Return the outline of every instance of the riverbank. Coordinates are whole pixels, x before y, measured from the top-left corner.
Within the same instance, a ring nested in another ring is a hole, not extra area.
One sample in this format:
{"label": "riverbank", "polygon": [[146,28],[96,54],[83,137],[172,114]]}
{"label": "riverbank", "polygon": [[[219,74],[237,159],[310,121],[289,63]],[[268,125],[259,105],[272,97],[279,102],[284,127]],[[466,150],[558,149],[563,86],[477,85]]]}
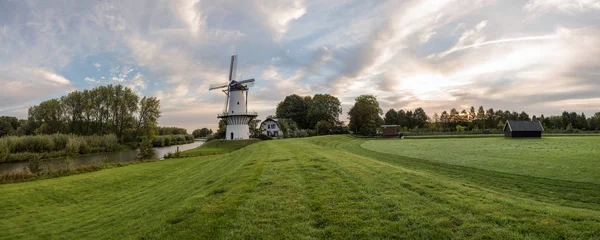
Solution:
{"label": "riverbank", "polygon": [[[101,136],[94,135],[92,136],[80,136],[64,134],[54,134],[50,135],[26,136],[17,137],[13,136],[0,138],[0,163],[13,162],[26,162],[33,159],[51,159],[69,156],[83,156],[91,154],[114,152],[118,151],[120,152],[132,150],[137,148],[137,143],[133,143],[119,144],[117,137],[113,134]],[[154,147],[162,147],[185,144],[194,142],[193,135],[158,135],[152,143]]]}
{"label": "riverbank", "polygon": [[[140,162],[137,158],[138,157],[139,149],[125,151],[93,154],[77,156],[66,158],[47,159],[40,162],[37,167],[41,168],[41,172],[34,174],[28,170],[30,167],[28,162],[0,163],[0,183],[8,183],[28,181],[64,176],[87,172],[96,171],[104,169],[123,166]],[[192,143],[154,148],[156,157],[152,160],[143,160],[142,162],[154,161],[160,159],[165,155],[171,152],[182,151],[196,148],[204,143],[203,141],[197,141]]]}
{"label": "riverbank", "polygon": [[145,162],[151,162],[161,160],[162,156],[166,159],[173,158],[185,158],[229,153],[261,141],[260,139],[250,139],[246,140],[227,141],[225,140],[213,140],[207,143],[203,141],[196,141],[197,145],[188,144],[171,146],[171,147],[162,147],[155,148],[155,159],[136,160],[138,149],[124,152],[116,152],[111,155],[101,154],[96,154],[78,157],[84,159],[77,159],[77,157],[70,159],[53,159],[53,162],[46,161],[41,163],[42,172],[35,174],[27,170],[28,164],[24,163],[10,167],[6,167],[6,163],[0,165],[0,184],[23,182],[60,177],[83,173],[91,172]]}

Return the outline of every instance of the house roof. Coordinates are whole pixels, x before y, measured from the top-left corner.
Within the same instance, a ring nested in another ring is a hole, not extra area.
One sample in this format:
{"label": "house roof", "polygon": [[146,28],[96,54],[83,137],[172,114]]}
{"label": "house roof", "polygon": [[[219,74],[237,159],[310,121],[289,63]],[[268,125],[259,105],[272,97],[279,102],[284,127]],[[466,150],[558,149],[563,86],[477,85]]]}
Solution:
{"label": "house roof", "polygon": [[273,121],[279,123],[279,119],[277,118],[272,118],[268,117],[262,122],[270,121],[268,120]]}
{"label": "house roof", "polygon": [[530,121],[512,120],[508,120],[506,124],[505,123],[504,131],[508,127],[510,131],[516,132],[525,131],[544,131],[543,127],[539,121]]}
{"label": "house roof", "polygon": [[270,121],[272,121],[276,123],[278,128],[280,128],[280,126],[279,119],[277,118],[268,118],[270,117],[267,118],[263,121],[261,123],[261,128],[263,127],[265,122]]}

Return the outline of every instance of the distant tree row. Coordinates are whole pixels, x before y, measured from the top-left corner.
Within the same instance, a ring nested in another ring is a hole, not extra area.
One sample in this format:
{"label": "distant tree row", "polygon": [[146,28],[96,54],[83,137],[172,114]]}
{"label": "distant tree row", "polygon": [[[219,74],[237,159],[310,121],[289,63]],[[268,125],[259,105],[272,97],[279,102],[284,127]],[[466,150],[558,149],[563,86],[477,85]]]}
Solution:
{"label": "distant tree row", "polygon": [[464,109],[460,111],[454,108],[449,111],[443,111],[440,116],[435,112],[430,119],[422,108],[417,108],[413,112],[401,110],[397,111],[391,109],[386,112],[384,119],[385,124],[395,124],[407,129],[426,129],[434,131],[462,131],[492,129],[502,129],[507,120],[539,120],[546,130],[600,130],[600,112],[587,119],[584,113],[578,114],[575,112],[564,112],[559,116],[554,116],[546,117],[542,115],[538,117],[530,115],[524,111],[520,112],[504,110],[495,110],[492,108],[485,110],[481,105],[476,111],[473,106],[468,110]]}
{"label": "distant tree row", "polygon": [[356,134],[369,135],[377,134],[382,124],[391,125],[397,125],[405,131],[473,131],[488,129],[489,130],[496,129],[500,130],[508,120],[539,120],[546,130],[557,131],[600,130],[600,112],[595,113],[592,117],[586,118],[584,113],[578,114],[575,112],[563,112],[562,115],[546,117],[542,115],[538,117],[529,115],[525,111],[520,112],[504,110],[495,110],[491,108],[486,111],[481,105],[476,112],[474,106],[467,110],[463,110],[459,111],[453,108],[449,111],[443,111],[439,116],[436,112],[430,118],[422,108],[417,108],[413,111],[407,110],[399,110],[389,109],[385,114],[383,119],[381,119],[382,111],[375,96],[371,95],[361,95],[355,99],[355,103],[351,108],[348,114],[350,119],[349,126],[350,130]]}
{"label": "distant tree row", "polygon": [[157,127],[158,135],[188,135],[187,130],[188,129],[176,127]]}
{"label": "distant tree row", "polygon": [[160,115],[160,101],[153,97],[140,97],[129,88],[121,85],[108,85],[97,87],[91,90],[75,91],[59,98],[48,100],[28,109],[28,120],[18,120],[14,117],[0,117],[0,136],[7,135],[31,135],[60,133],[82,135],[98,135],[115,134],[121,143],[126,142],[137,142],[142,135],[151,141],[157,134],[169,132],[181,132],[182,129],[170,128],[157,129],[157,122]]}
{"label": "distant tree row", "polygon": [[403,110],[401,109],[397,111],[393,109],[388,110],[385,115],[384,120],[386,125],[398,125],[407,127],[408,129],[419,128],[426,128],[429,118],[423,109],[419,107],[413,111],[409,110]]}
{"label": "distant tree row", "polygon": [[193,131],[192,136],[193,134],[194,138],[203,138],[208,137],[208,136],[213,134],[213,133],[212,129],[204,128],[200,128],[202,129],[197,129]]}

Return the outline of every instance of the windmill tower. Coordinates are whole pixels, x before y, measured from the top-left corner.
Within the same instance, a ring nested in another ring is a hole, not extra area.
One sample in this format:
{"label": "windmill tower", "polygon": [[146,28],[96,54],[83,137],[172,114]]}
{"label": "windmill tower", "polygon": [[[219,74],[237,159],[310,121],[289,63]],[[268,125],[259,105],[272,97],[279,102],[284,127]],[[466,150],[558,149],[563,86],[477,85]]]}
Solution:
{"label": "windmill tower", "polygon": [[253,86],[255,79],[250,79],[238,81],[235,80],[237,67],[237,56],[233,55],[231,58],[231,62],[229,76],[229,80],[227,83],[219,84],[211,84],[209,90],[223,89],[223,91],[227,96],[223,113],[216,116],[219,118],[223,118],[227,120],[226,140],[248,139],[250,136],[249,125],[250,121],[257,117],[257,112],[249,112],[247,106],[248,93],[249,87]]}

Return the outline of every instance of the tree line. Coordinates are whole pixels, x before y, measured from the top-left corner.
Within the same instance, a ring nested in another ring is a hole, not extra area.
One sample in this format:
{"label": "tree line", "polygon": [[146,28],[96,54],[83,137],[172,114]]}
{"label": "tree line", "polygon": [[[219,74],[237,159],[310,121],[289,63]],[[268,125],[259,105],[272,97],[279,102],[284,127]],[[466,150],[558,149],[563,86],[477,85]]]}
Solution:
{"label": "tree line", "polygon": [[200,128],[202,129],[197,129],[192,132],[192,134],[194,137],[195,138],[204,138],[208,137],[208,136],[213,134],[213,130],[212,129],[204,128]]}
{"label": "tree line", "polygon": [[431,120],[434,130],[445,131],[457,131],[472,130],[474,131],[488,129],[502,129],[508,120],[526,120],[524,121],[536,120],[540,121],[543,126],[546,130],[557,131],[592,130],[596,130],[600,129],[599,118],[600,120],[600,112],[587,119],[584,113],[578,114],[574,112],[563,111],[562,115],[545,117],[542,113],[539,117],[535,115],[532,116],[524,111],[519,112],[506,110],[494,110],[492,107],[485,111],[482,105],[476,110],[473,106],[468,110],[463,110],[460,112],[453,108],[448,112],[444,110],[440,116],[436,112]]}
{"label": "tree line", "polygon": [[160,101],[154,97],[140,97],[132,89],[119,85],[108,85],[94,88],[90,90],[74,91],[62,97],[48,100],[29,108],[27,120],[19,120],[14,117],[0,117],[0,136],[7,135],[18,135],[16,136],[51,134],[58,133],[80,135],[100,135],[115,134],[120,143],[133,142],[139,142],[142,137],[147,137],[150,141],[160,132],[175,132],[180,133],[182,129],[172,128],[157,129],[157,122],[160,115]]}
{"label": "tree line", "polygon": [[356,134],[369,135],[377,134],[382,124],[391,125],[398,125],[402,131],[468,131],[501,130],[507,120],[539,120],[546,131],[558,131],[571,132],[580,130],[587,131],[595,131],[600,130],[600,112],[595,113],[592,117],[587,118],[584,113],[569,112],[565,111],[560,115],[547,117],[543,115],[537,116],[531,116],[524,111],[520,112],[504,110],[495,110],[492,108],[485,110],[482,105],[477,110],[473,107],[459,111],[454,108],[448,111],[444,111],[439,115],[435,112],[431,118],[421,107],[412,110],[401,110],[389,109],[385,114],[383,119],[381,118],[382,112],[376,97],[372,95],[361,95],[355,99],[355,102],[348,113],[350,122],[349,125],[350,130]]}

